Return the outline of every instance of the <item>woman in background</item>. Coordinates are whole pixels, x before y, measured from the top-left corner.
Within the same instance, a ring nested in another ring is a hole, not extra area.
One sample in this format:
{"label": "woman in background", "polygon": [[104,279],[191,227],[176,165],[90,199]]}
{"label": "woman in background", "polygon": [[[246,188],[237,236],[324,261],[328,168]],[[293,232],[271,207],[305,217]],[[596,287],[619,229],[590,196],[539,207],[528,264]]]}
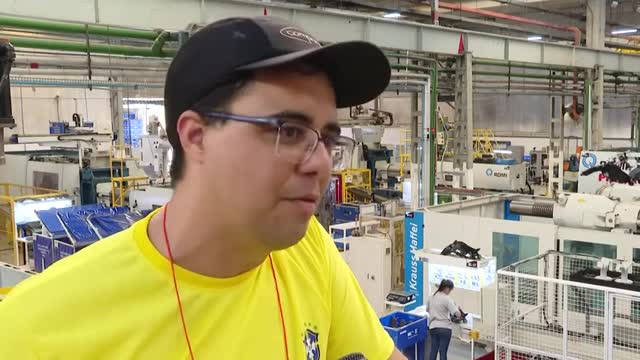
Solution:
{"label": "woman in background", "polygon": [[427,311],[429,314],[429,335],[431,342],[430,360],[436,360],[437,354],[440,353],[440,360],[447,360],[447,353],[452,335],[453,322],[451,320],[451,316],[460,317],[461,315],[459,309],[449,295],[455,286],[451,280],[445,279],[441,281],[437,290],[429,300],[427,306]]}

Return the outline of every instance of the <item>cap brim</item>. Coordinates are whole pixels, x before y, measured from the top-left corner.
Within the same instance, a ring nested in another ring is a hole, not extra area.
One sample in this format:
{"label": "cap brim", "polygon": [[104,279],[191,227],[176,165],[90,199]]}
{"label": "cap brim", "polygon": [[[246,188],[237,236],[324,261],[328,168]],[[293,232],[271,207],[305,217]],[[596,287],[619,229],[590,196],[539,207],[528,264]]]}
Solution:
{"label": "cap brim", "polygon": [[374,99],[382,93],[389,84],[391,73],[389,62],[383,52],[373,44],[360,41],[353,41],[333,44],[327,46],[290,53],[246,65],[236,70],[257,70],[299,61],[308,62],[326,73],[332,83],[336,96],[336,107],[341,108],[362,104]]}

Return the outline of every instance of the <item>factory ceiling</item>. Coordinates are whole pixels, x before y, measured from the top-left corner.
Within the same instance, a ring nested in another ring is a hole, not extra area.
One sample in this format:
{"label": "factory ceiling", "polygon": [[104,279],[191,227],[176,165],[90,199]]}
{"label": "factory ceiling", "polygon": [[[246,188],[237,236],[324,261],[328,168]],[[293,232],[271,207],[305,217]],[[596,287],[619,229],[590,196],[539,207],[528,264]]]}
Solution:
{"label": "factory ceiling", "polygon": [[[549,41],[572,41],[572,34],[544,26],[532,25],[493,16],[486,12],[494,12],[512,16],[542,21],[560,26],[575,26],[585,30],[587,9],[586,0],[450,0],[441,2],[439,14],[440,25],[520,37],[540,35]],[[431,1],[411,0],[290,0],[287,2],[302,3],[317,7],[334,8],[364,12],[377,16],[397,12],[402,15],[402,19],[427,23],[432,23]],[[609,35],[613,30],[640,27],[640,0],[600,0],[607,2],[607,39],[615,42],[628,43],[633,47],[640,47],[640,36],[627,35],[617,36]],[[485,14],[481,14],[453,9],[460,6],[485,12]]]}

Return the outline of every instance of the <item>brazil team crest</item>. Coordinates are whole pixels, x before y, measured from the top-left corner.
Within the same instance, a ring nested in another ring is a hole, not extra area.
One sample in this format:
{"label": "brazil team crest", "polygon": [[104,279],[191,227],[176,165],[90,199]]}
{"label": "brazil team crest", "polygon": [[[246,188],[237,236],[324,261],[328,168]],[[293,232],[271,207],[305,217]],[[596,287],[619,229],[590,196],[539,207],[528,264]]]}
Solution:
{"label": "brazil team crest", "polygon": [[320,358],[319,334],[309,329],[306,329],[303,341],[305,346],[306,360],[319,360]]}

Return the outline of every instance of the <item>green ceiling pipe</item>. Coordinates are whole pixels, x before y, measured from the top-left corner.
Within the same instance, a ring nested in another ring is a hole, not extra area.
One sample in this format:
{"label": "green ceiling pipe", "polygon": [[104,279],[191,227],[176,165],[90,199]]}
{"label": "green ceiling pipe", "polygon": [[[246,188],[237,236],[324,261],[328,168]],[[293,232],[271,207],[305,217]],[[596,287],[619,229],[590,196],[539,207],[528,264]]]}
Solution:
{"label": "green ceiling pipe", "polygon": [[10,42],[16,47],[32,48],[41,49],[63,51],[86,52],[108,54],[132,56],[155,57],[173,57],[177,51],[173,49],[164,49],[156,48],[155,51],[151,48],[128,46],[90,43],[58,40],[23,38],[10,38]]}
{"label": "green ceiling pipe", "polygon": [[156,56],[161,56],[162,52],[162,48],[165,43],[170,37],[170,33],[167,31],[162,31],[157,37],[152,45],[151,49],[152,53]]}
{"label": "green ceiling pipe", "polygon": [[68,33],[85,34],[105,36],[129,38],[149,40],[155,40],[162,31],[158,30],[143,30],[119,27],[114,27],[95,24],[86,24],[66,22],[59,21],[41,20],[26,18],[0,15],[0,26],[12,27],[15,28]]}
{"label": "green ceiling pipe", "polygon": [[401,70],[405,69],[410,70],[422,71],[426,73],[430,73],[432,68],[423,66],[409,64],[405,64],[391,63],[390,65],[392,69],[397,70]]}

